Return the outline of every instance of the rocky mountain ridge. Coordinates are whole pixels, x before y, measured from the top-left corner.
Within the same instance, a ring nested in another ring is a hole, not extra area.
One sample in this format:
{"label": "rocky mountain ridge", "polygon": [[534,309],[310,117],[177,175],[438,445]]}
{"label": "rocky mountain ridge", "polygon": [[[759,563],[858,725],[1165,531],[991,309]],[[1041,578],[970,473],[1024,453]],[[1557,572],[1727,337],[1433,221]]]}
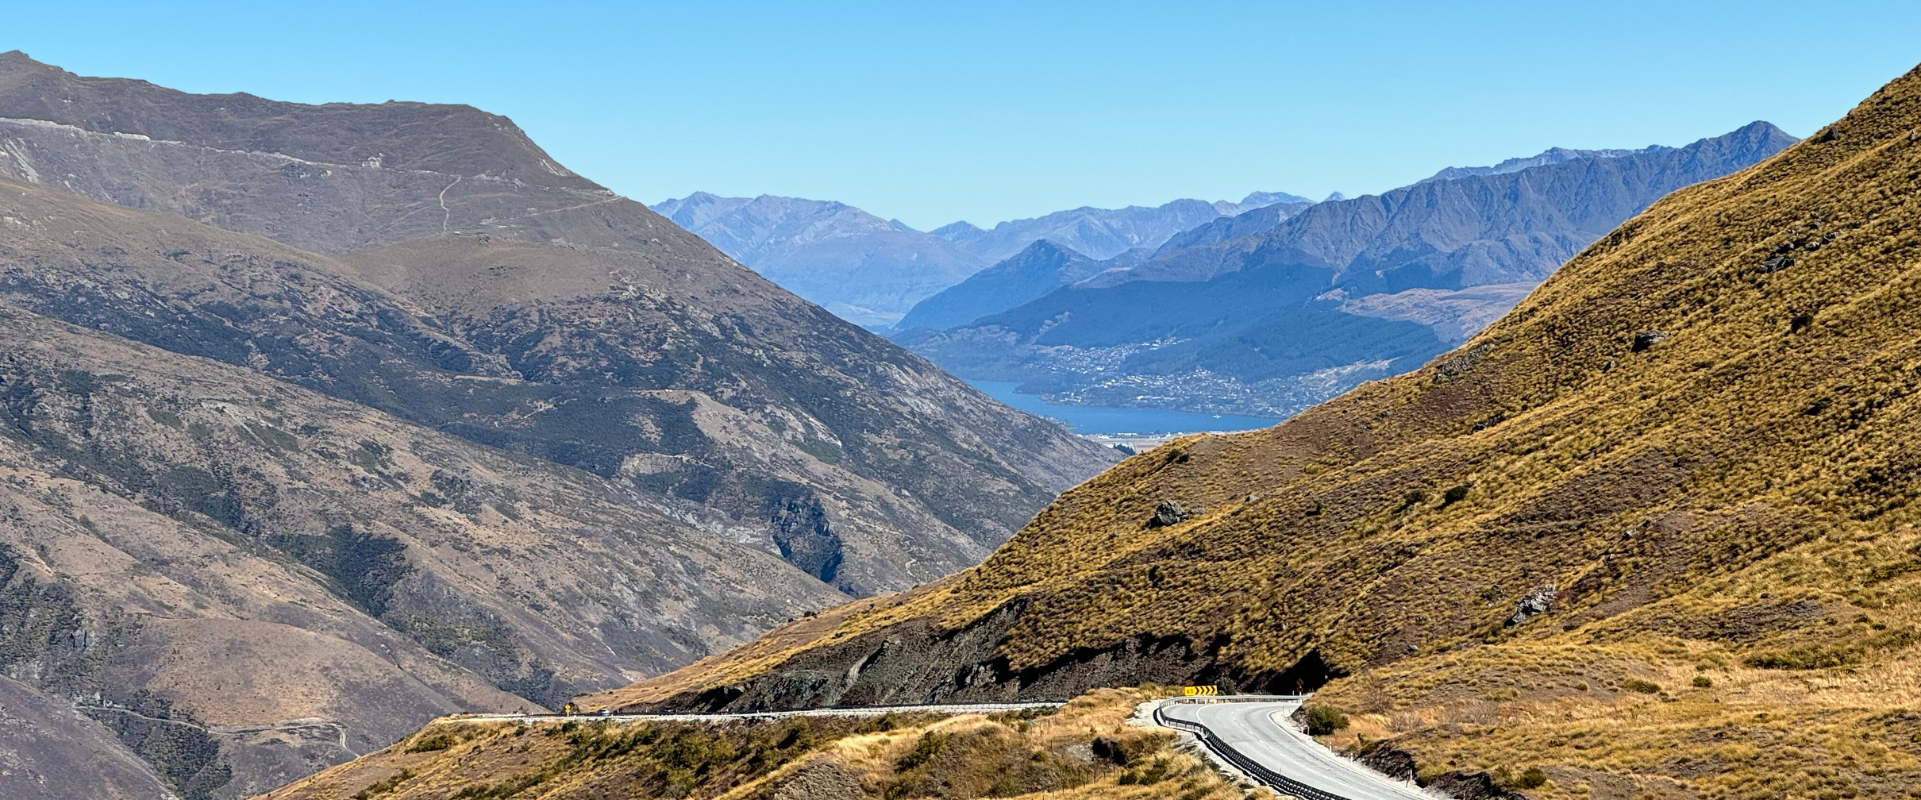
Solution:
{"label": "rocky mountain ridge", "polygon": [[1594,155],[1506,172],[1424,182],[1381,195],[1316,204],[1280,219],[1283,206],[1219,220],[1183,235],[1137,266],[1105,270],[1021,306],[944,331],[906,331],[894,338],[969,379],[1015,381],[1060,403],[1167,408],[1284,417],[1361,383],[1408,370],[1472,333],[1459,319],[1492,320],[1573,254],[1668,192],[1754,164],[1794,140],[1767,123],[1758,123],[1683,147]]}
{"label": "rocky mountain ridge", "polygon": [[1051,213],[1040,217],[1000,222],[991,229],[983,229],[962,221],[934,230],[934,234],[965,247],[992,263],[1009,258],[1036,240],[1047,239],[1092,259],[1105,260],[1136,248],[1155,249],[1172,236],[1223,216],[1233,216],[1262,207],[1282,203],[1306,203],[1311,201],[1287,193],[1254,192],[1239,202],[1180,199],[1155,207],[1131,206],[1119,209],[1081,208]]}
{"label": "rocky mountain ridge", "polygon": [[[1058,491],[1110,462],[1113,453],[990,400],[922,360],[785,292],[665,219],[558,166],[507,120],[466,107],[412,104],[300,106],[241,95],[198,97],[135,81],[78,77],[14,53],[0,55],[0,330],[10,340],[1,441],[13,464],[5,592],[23,599],[0,614],[29,644],[8,652],[5,674],[55,703],[87,697],[95,719],[174,791],[191,798],[237,797],[392,741],[427,718],[459,710],[529,708],[675,666],[833,601],[925,582],[977,561]],[[87,756],[46,752],[45,764]]]}
{"label": "rocky mountain ridge", "polygon": [[1648,154],[1664,152],[1674,148],[1661,145],[1654,145],[1646,148],[1636,149],[1574,149],[1559,147],[1552,147],[1536,156],[1511,158],[1489,167],[1447,167],[1421,182],[1458,179],[1468,177],[1505,174],[1534,167],[1592,158],[1615,158],[1640,154]]}

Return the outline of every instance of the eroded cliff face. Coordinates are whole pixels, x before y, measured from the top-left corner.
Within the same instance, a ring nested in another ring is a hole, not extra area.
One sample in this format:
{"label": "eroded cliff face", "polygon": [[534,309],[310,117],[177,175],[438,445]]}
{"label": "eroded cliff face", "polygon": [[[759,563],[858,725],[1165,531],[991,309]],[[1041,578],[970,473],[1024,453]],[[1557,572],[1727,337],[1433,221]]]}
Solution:
{"label": "eroded cliff face", "polygon": [[208,797],[247,794],[384,745],[435,716],[466,710],[528,710],[724,649],[784,620],[845,598],[768,553],[690,526],[682,513],[616,482],[472,443],[217,362],[178,356],[0,307],[0,461],[1,465],[0,585],[7,592],[8,674],[53,696],[73,698],[138,751],[153,736],[196,730],[193,764],[166,763],[182,792],[197,779]]}

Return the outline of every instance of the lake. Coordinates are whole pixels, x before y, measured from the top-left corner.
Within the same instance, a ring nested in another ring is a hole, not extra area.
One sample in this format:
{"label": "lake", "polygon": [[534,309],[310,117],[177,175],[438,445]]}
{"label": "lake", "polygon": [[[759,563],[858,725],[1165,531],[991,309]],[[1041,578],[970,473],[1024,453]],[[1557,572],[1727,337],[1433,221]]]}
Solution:
{"label": "lake", "polygon": [[1222,432],[1258,429],[1272,426],[1280,420],[1251,417],[1207,414],[1159,409],[1092,407],[1050,404],[1036,395],[1017,393],[1015,382],[967,381],[971,385],[1006,405],[1063,423],[1077,434],[1089,435],[1140,434],[1144,435],[1195,432]]}

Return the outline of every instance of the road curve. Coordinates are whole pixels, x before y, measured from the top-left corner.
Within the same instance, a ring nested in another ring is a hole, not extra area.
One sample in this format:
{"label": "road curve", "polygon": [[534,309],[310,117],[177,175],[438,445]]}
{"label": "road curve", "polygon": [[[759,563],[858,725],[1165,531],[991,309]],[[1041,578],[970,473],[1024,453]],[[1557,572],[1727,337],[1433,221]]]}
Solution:
{"label": "road curve", "polygon": [[1228,762],[1238,764],[1243,758],[1281,777],[1282,781],[1271,781],[1254,770],[1245,770],[1251,777],[1272,785],[1284,795],[1308,796],[1318,800],[1436,800],[1433,796],[1410,784],[1389,778],[1349,759],[1338,756],[1284,720],[1301,706],[1302,699],[1291,698],[1282,700],[1225,702],[1208,704],[1171,703],[1159,707],[1156,718],[1176,729],[1204,728],[1203,743]]}
{"label": "road curve", "polygon": [[1065,702],[1033,702],[1025,703],[922,705],[873,707],[818,708],[801,710],[715,714],[614,714],[582,713],[570,715],[554,714],[467,714],[441,718],[435,722],[504,722],[574,720],[585,722],[606,721],[621,723],[646,722],[714,722],[762,720],[795,717],[865,717],[912,713],[965,714],[988,714],[1060,708]]}

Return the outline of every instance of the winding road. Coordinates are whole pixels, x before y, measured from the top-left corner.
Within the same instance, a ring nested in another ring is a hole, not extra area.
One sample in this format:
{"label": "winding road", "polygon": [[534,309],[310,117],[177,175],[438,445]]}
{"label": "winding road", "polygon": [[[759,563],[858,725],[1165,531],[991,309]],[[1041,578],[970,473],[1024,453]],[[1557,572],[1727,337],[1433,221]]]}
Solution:
{"label": "winding road", "polygon": [[1273,787],[1283,795],[1301,797],[1305,800],[1436,800],[1412,784],[1391,779],[1352,760],[1336,755],[1285,720],[1303,704],[1300,698],[1245,700],[1210,703],[1169,703],[1156,708],[1155,717],[1163,725],[1197,734],[1206,748],[1253,779]]}
{"label": "winding road", "polygon": [[[1276,789],[1282,796],[1313,800],[1438,800],[1413,785],[1387,777],[1352,760],[1337,755],[1296,728],[1287,718],[1300,708],[1304,698],[1241,696],[1203,702],[1159,701],[1142,707],[1143,713],[1151,706],[1154,723],[1191,733],[1221,761],[1254,780]],[[445,718],[436,722],[530,721],[560,719],[622,723],[649,722],[708,722],[762,720],[792,717],[865,717],[905,713],[983,714],[1059,708],[1062,702],[959,704],[818,709],[720,714],[469,714]]]}

